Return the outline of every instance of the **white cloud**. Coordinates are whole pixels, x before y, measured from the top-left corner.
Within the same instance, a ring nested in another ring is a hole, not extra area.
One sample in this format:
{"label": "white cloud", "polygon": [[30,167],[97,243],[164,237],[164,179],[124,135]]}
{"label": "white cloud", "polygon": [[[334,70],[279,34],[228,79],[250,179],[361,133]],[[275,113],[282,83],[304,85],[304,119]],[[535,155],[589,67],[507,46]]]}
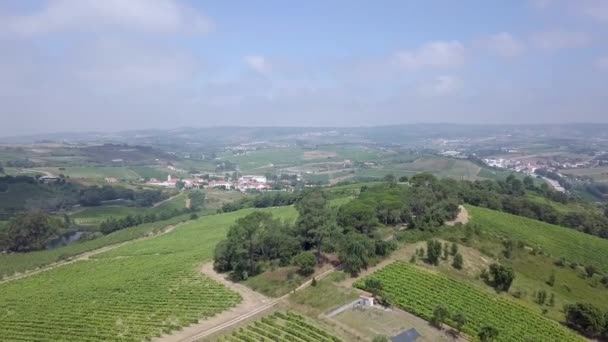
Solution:
{"label": "white cloud", "polygon": [[484,47],[491,52],[500,56],[505,57],[515,57],[519,56],[524,53],[525,48],[524,44],[517,39],[513,37],[510,33],[502,32],[497,34],[490,36],[480,40],[478,44],[482,45]]}
{"label": "white cloud", "polygon": [[87,32],[130,31],[134,32],[200,34],[208,32],[213,26],[212,21],[201,13],[185,6],[181,3],[173,0],[80,0],[76,1],[66,0],[50,0],[45,6],[36,12],[25,14],[13,14],[0,17],[0,32],[27,36],[69,31],[78,32]]}
{"label": "white cloud", "polygon": [[465,61],[466,50],[462,43],[458,41],[437,41],[430,42],[414,50],[408,50],[397,52],[394,57],[396,65],[403,69],[439,68],[450,68],[462,65]]}
{"label": "white cloud", "polygon": [[247,66],[253,70],[257,72],[262,74],[270,72],[272,68],[270,64],[265,57],[258,55],[251,55],[244,57],[244,61]]}
{"label": "white cloud", "polygon": [[582,47],[589,45],[591,41],[591,37],[587,34],[583,32],[560,30],[553,30],[549,31],[538,32],[531,35],[530,40],[531,44],[538,48],[548,50]]}

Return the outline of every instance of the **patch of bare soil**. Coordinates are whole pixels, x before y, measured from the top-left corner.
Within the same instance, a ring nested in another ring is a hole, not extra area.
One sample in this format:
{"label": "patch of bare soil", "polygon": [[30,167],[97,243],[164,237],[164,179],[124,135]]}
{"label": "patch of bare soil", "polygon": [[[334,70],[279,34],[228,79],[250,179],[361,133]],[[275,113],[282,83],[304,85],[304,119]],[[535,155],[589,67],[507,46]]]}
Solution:
{"label": "patch of bare soil", "polygon": [[458,223],[463,224],[463,225],[468,223],[469,221],[469,214],[465,207],[461,205],[459,205],[459,212],[457,216],[454,220],[445,222],[445,225],[449,226],[453,226],[457,224]]}

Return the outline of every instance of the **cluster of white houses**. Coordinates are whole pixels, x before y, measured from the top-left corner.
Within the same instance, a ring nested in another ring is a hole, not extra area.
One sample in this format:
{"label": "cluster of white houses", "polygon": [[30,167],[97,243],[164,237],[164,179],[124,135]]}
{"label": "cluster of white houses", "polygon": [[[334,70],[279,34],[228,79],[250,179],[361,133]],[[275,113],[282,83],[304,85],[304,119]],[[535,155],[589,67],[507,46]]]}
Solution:
{"label": "cluster of white houses", "polygon": [[240,177],[237,181],[217,180],[210,180],[210,181],[200,178],[178,179],[172,178],[170,174],[165,181],[160,181],[156,179],[151,179],[147,184],[157,186],[168,188],[177,188],[179,183],[183,184],[183,187],[187,189],[194,188],[221,188],[227,190],[237,190],[243,192],[254,190],[261,191],[270,190],[272,187],[265,176],[249,175]]}

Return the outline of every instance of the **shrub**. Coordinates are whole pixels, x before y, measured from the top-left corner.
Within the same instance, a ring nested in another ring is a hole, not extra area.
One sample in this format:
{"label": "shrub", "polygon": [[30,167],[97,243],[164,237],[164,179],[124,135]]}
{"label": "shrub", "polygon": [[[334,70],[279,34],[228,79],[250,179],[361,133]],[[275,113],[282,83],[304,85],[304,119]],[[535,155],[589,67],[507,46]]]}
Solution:
{"label": "shrub", "polygon": [[459,253],[457,253],[454,257],[452,264],[453,267],[460,270],[461,268],[462,270],[463,262],[463,258],[461,254]]}
{"label": "shrub", "polygon": [[314,272],[314,268],[316,264],[316,260],[315,255],[311,252],[302,252],[294,256],[292,260],[292,264],[298,267],[298,273],[299,273],[305,276],[312,274]]}

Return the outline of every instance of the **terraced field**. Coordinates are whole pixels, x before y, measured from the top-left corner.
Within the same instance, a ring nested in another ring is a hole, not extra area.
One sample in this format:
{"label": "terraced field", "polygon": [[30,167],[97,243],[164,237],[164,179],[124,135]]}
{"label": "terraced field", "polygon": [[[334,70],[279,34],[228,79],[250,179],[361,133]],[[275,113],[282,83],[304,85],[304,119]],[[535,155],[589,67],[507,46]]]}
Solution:
{"label": "terraced field", "polygon": [[285,341],[310,342],[340,342],[340,339],[317,327],[312,323],[303,317],[289,312],[285,313],[277,312],[272,315],[264,318],[234,332],[231,335],[219,338],[216,342],[244,342],[271,341],[277,341],[281,342]]}
{"label": "terraced field", "polygon": [[573,229],[554,225],[526,218],[479,207],[467,206],[467,210],[472,217],[472,222],[481,226],[483,230],[497,234],[508,238],[523,241],[530,246],[538,246],[556,258],[563,257],[571,262],[575,262],[585,265],[593,265],[604,272],[608,272],[608,240],[579,232]]}
{"label": "terraced field", "polygon": [[[243,210],[237,212],[209,216],[190,222],[167,234],[151,239],[125,245],[91,259],[81,261],[22,279],[0,284],[0,336],[6,341],[54,341],[58,340],[97,341],[117,340],[126,341],[141,341],[172,331],[223,311],[239,302],[239,296],[199,273],[196,267],[211,257],[215,244],[224,237],[229,227],[237,218],[247,214],[253,210]],[[296,218],[296,211],[291,207],[270,209],[276,217],[291,220]]]}
{"label": "terraced field", "polygon": [[[521,341],[585,341],[585,339],[559,324],[509,300],[495,296],[490,293],[439,274],[432,273],[403,262],[395,262],[374,273],[370,277],[380,280],[386,298],[392,303],[427,320],[431,319],[434,309],[439,305],[445,305],[451,313],[461,312],[465,314],[468,321],[462,329],[470,336],[476,336],[481,327],[490,324],[499,330],[499,335],[496,341],[512,342]],[[354,286],[365,289],[364,281],[358,281]],[[454,326],[454,322],[448,319],[447,324]]]}

